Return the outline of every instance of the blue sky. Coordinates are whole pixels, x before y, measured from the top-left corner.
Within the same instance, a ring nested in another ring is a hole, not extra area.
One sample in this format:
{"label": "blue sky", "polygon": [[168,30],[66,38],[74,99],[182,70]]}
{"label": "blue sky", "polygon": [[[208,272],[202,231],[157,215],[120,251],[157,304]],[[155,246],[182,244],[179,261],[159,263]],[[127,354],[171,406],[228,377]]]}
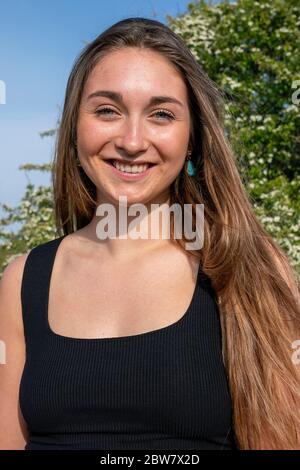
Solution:
{"label": "blue sky", "polygon": [[[53,154],[54,137],[41,138],[39,132],[55,127],[62,108],[67,80],[75,58],[83,48],[86,41],[90,41],[112,24],[127,17],[136,16],[150,18],[166,23],[166,15],[176,16],[187,11],[188,0],[84,0],[42,0],[0,0],[0,80],[4,82],[6,87],[6,103],[0,105],[0,157],[1,161],[0,184],[0,202],[16,206],[24,193],[27,182],[26,173],[18,169],[19,165],[26,163],[39,163],[50,162]],[[34,184],[45,184],[50,182],[50,177],[40,172],[31,172],[27,175]]]}

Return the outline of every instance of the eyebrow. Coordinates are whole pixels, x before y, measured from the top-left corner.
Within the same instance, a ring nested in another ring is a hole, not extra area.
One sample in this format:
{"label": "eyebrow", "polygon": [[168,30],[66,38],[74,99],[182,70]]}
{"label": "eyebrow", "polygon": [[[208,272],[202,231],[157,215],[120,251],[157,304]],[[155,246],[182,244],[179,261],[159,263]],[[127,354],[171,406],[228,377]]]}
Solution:
{"label": "eyebrow", "polygon": [[[87,98],[87,100],[89,100],[95,97],[106,97],[111,99],[123,105],[124,105],[124,102],[122,94],[113,91],[107,90],[99,90],[90,94]],[[165,96],[159,95],[161,96],[152,96],[149,101],[148,106],[155,105],[163,103],[172,103],[180,105],[182,107],[184,107],[183,103],[175,98],[170,96]]]}

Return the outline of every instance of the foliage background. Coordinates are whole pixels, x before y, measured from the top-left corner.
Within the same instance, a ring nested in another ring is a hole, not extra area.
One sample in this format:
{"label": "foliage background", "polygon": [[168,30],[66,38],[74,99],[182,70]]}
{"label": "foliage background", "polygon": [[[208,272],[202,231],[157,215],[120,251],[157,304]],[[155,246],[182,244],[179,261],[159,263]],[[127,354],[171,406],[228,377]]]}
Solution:
{"label": "foliage background", "polygon": [[[223,94],[226,112],[225,121],[226,130],[236,154],[243,181],[253,203],[253,208],[267,230],[276,240],[289,256],[292,265],[300,276],[300,112],[300,99],[292,100],[294,82],[300,79],[300,5],[298,0],[240,0],[235,3],[224,1],[216,5],[204,0],[195,3],[189,3],[185,14],[175,17],[167,16],[168,26],[182,37],[199,63]],[[12,259],[22,253],[27,253],[32,247],[57,237],[53,215],[52,187],[34,186],[29,180],[25,193],[18,207],[10,207],[4,203],[0,203],[5,215],[0,220],[0,274]],[[25,164],[20,167],[20,171],[50,171],[51,164],[35,165]],[[43,139],[55,134],[55,130],[40,133]]]}

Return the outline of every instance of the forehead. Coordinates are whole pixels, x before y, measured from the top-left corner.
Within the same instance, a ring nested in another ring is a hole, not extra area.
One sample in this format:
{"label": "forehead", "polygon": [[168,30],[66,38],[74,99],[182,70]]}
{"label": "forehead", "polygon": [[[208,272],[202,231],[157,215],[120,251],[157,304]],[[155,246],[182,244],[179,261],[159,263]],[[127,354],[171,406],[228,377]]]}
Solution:
{"label": "forehead", "polygon": [[89,75],[85,84],[83,97],[85,97],[102,87],[105,88],[109,83],[109,88],[124,94],[125,97],[131,94],[135,96],[139,93],[144,94],[146,98],[150,94],[156,94],[167,95],[171,92],[179,99],[183,101],[187,101],[187,90],[182,76],[172,63],[159,53],[148,49],[131,48],[127,47],[120,50],[109,53],[97,63]]}

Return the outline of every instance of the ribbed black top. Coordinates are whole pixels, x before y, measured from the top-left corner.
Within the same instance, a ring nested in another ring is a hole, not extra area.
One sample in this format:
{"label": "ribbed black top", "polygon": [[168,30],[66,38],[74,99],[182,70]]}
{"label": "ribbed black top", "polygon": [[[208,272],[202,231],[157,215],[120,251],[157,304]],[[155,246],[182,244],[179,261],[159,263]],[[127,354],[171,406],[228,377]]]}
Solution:
{"label": "ribbed black top", "polygon": [[222,339],[218,307],[209,279],[199,267],[196,287],[189,308],[179,320],[164,328],[136,335],[110,338],[82,339],[63,336],[51,331],[48,320],[48,300],[51,274],[57,249],[64,236],[37,246],[30,251],[25,263],[21,291],[22,309],[26,347],[26,360],[20,384],[20,406],[30,434],[25,450],[42,449],[90,449],[105,450],[142,449],[146,450],[161,449],[236,449],[234,432],[232,426],[232,407],[227,378],[221,354]]}

